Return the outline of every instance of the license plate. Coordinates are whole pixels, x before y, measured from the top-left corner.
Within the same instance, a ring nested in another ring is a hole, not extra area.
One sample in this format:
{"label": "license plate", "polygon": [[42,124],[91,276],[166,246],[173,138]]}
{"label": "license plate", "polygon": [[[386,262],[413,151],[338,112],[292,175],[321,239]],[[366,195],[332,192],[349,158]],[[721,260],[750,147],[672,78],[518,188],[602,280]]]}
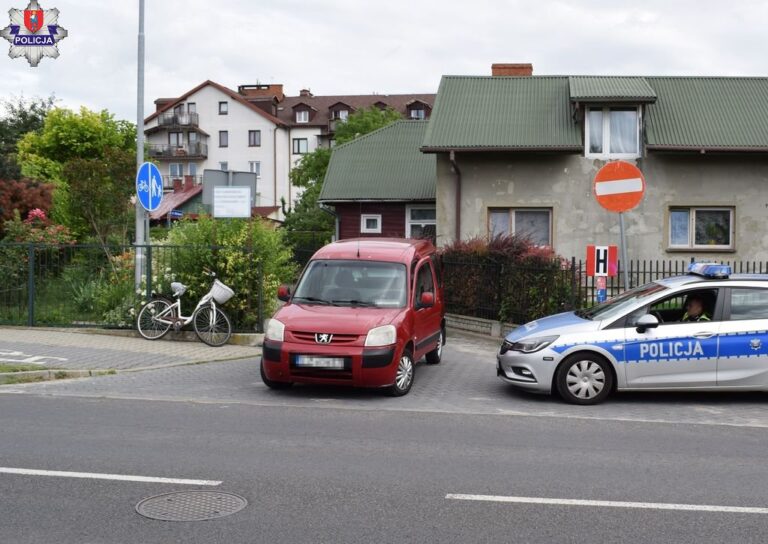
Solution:
{"label": "license plate", "polygon": [[296,366],[299,367],[317,368],[332,369],[344,369],[344,358],[320,357],[299,355],[296,359]]}

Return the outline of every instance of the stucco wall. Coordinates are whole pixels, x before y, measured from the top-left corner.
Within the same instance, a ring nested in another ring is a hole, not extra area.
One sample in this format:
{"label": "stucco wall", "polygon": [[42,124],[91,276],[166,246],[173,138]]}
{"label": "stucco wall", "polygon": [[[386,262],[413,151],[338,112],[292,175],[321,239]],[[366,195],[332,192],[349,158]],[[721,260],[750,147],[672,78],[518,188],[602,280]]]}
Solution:
{"label": "stucco wall", "polygon": [[[768,260],[768,157],[752,155],[729,156],[708,154],[672,155],[656,153],[635,162],[645,175],[647,186],[645,198],[637,208],[625,214],[629,259],[688,259],[692,257],[731,260]],[[584,258],[587,244],[619,244],[619,215],[607,211],[598,205],[592,193],[592,184],[595,174],[606,162],[575,155],[555,154],[519,154],[476,153],[456,155],[461,172],[461,239],[488,235],[487,217],[488,207],[552,207],[553,246],[561,256]],[[668,248],[668,220],[670,206],[698,206],[734,206],[735,250],[730,252],[674,251]],[[437,212],[438,244],[445,245],[455,239],[455,216],[456,178],[446,154],[440,154],[437,163]]]}

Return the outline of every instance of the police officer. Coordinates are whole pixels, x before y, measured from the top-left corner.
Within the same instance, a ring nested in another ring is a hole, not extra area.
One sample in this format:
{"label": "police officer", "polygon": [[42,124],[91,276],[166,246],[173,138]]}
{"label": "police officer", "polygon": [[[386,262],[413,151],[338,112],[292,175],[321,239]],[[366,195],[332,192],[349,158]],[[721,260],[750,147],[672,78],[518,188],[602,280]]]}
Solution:
{"label": "police officer", "polygon": [[693,322],[710,321],[711,319],[704,310],[704,298],[699,294],[694,293],[688,296],[685,307],[685,312],[681,320],[683,322]]}

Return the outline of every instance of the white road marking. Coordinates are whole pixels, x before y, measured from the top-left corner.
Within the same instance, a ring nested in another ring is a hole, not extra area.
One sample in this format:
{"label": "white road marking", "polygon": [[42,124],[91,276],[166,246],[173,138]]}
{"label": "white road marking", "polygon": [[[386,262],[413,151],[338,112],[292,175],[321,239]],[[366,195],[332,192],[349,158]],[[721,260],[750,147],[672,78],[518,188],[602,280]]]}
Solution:
{"label": "white road marking", "polygon": [[607,181],[603,181],[595,183],[595,192],[597,196],[603,196],[624,193],[641,192],[643,189],[643,184],[641,178],[628,179]]}
{"label": "white road marking", "polygon": [[532,504],[571,506],[603,507],[640,509],[713,512],[722,513],[768,514],[768,508],[685,504],[634,502],[610,501],[549,498],[480,495],[454,494],[447,494],[446,499],[452,500],[475,501],[507,503]]}
{"label": "white road marking", "polygon": [[57,477],[88,479],[111,480],[150,483],[163,483],[183,485],[212,486],[219,486],[223,481],[183,479],[158,477],[148,477],[144,476],[78,472],[56,471],[16,468],[0,467],[0,473],[20,475]]}
{"label": "white road marking", "polygon": [[0,349],[0,362],[24,364],[29,364],[46,365],[46,359],[62,362],[66,362],[68,359],[59,357],[47,356],[37,356],[29,355],[19,351],[16,351]]}

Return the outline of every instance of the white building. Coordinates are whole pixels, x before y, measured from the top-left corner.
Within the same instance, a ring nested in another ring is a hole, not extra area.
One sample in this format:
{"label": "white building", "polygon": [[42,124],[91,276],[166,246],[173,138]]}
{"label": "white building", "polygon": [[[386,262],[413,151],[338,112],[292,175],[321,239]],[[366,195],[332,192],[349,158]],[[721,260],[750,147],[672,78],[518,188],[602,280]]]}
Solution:
{"label": "white building", "polygon": [[155,101],[156,111],[145,119],[145,131],[148,148],[148,160],[158,163],[167,191],[182,183],[188,185],[201,183],[204,169],[210,169],[254,172],[258,176],[255,202],[258,212],[273,219],[282,219],[281,200],[292,205],[300,192],[289,182],[289,172],[305,155],[320,146],[331,146],[336,125],[357,109],[374,106],[382,108],[390,107],[410,118],[428,118],[436,95],[383,95],[315,96],[305,89],[297,97],[285,97],[282,85],[242,85],[235,91],[209,80],[177,98],[160,98]]}

